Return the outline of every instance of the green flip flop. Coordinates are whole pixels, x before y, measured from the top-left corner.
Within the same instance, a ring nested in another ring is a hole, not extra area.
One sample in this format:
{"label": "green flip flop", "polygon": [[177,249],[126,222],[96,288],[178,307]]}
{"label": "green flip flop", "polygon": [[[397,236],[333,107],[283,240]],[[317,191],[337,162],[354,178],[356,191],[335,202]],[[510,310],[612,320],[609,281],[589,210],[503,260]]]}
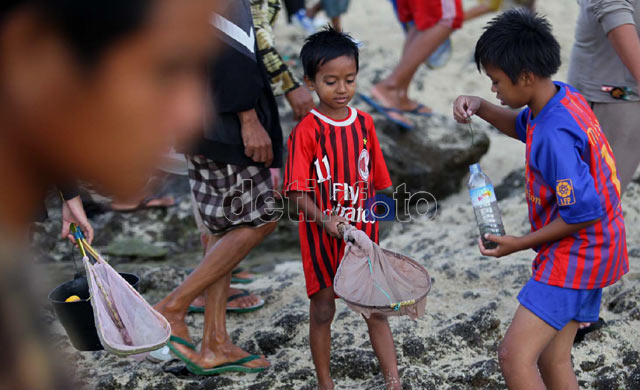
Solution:
{"label": "green flip flop", "polygon": [[187,364],[187,369],[193,374],[201,376],[206,376],[232,372],[253,373],[257,373],[265,371],[267,367],[248,367],[243,364],[245,364],[262,358],[258,355],[250,355],[246,357],[230,363],[226,363],[212,368],[206,369],[198,366],[193,363],[191,365]]}
{"label": "green flip flop", "polygon": [[245,271],[243,268],[240,267],[233,269],[232,274],[231,283],[234,284],[249,284],[255,281],[255,279],[251,278],[246,278],[238,277],[237,275]]}
{"label": "green flip flop", "polygon": [[[241,308],[229,307],[227,305],[226,311],[232,313],[245,313],[252,312],[258,310],[264,306],[265,304],[263,300],[259,298],[259,302],[252,306],[248,307]],[[241,293],[235,294],[227,298],[227,303],[231,302],[237,299],[251,295],[250,291],[242,289]],[[188,311],[190,313],[204,313],[205,310],[203,306],[190,305]]]}
{"label": "green flip flop", "polygon": [[180,344],[187,347],[192,350],[196,351],[196,346],[184,339],[177,336],[171,335],[168,343],[167,344],[170,350],[174,355],[185,363],[189,370],[189,367],[200,368],[196,364],[187,357],[177,349],[174,343]]}

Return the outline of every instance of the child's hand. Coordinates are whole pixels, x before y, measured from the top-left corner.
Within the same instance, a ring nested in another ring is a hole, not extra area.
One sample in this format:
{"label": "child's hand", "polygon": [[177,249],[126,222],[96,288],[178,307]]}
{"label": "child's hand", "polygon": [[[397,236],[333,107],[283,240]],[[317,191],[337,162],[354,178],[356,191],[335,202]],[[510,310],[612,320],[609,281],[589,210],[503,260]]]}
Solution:
{"label": "child's hand", "polygon": [[345,218],[338,216],[330,215],[327,220],[323,221],[323,227],[329,235],[335,238],[342,238],[342,236],[338,229],[338,224],[342,223],[349,224],[349,223]]}
{"label": "child's hand", "polygon": [[471,117],[477,112],[480,107],[481,103],[481,98],[474,96],[466,96],[462,95],[457,98],[454,102],[453,107],[453,115],[455,120],[460,123],[468,123]]}
{"label": "child's hand", "polygon": [[520,242],[521,238],[519,237],[506,235],[504,236],[499,236],[490,234],[486,234],[485,237],[488,240],[494,242],[499,245],[494,249],[486,249],[483,244],[481,239],[478,237],[478,243],[480,251],[483,255],[488,256],[499,258],[524,249]]}

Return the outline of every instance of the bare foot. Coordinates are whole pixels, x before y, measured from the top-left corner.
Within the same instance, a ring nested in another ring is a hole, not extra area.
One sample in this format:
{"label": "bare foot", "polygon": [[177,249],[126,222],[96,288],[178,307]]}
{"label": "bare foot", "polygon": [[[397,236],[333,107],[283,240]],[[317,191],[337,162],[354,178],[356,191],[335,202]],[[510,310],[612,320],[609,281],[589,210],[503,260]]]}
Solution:
{"label": "bare foot", "polygon": [[399,378],[389,378],[391,379],[386,380],[386,389],[389,390],[402,390],[402,384]]}
{"label": "bare foot", "polygon": [[[227,303],[227,308],[246,308],[253,307],[260,303],[260,298],[254,294],[250,294],[250,295],[233,299],[233,300]],[[243,293],[243,291],[238,289],[233,288],[229,288],[229,296]]]}
{"label": "bare foot", "polygon": [[[185,314],[169,310],[166,302],[162,301],[155,305],[154,309],[164,316],[171,325],[172,335],[179,337],[193,344],[193,342],[190,336],[188,328],[184,320]],[[197,356],[197,352],[188,347],[178,343],[173,343],[174,347],[192,361]]]}
{"label": "bare foot", "polygon": [[[398,110],[402,110],[402,103],[393,91],[379,84],[375,84],[371,90],[371,96],[383,106],[383,107],[396,109]],[[386,112],[390,117],[405,124],[410,127],[414,126],[413,122],[397,111],[390,110]]]}
{"label": "bare foot", "polygon": [[402,94],[392,87],[381,84],[376,84],[371,91],[371,95],[384,106],[416,114],[432,114],[432,109],[418,102],[408,98],[405,94]]}
{"label": "bare foot", "polygon": [[335,389],[334,384],[331,378],[329,378],[328,381],[318,381],[318,390],[333,390]]}
{"label": "bare foot", "polygon": [[[260,302],[260,298],[254,294],[249,295],[244,297],[237,298],[227,303],[227,308],[247,308],[252,307],[256,305]],[[191,304],[191,306],[201,307],[205,307],[205,300],[204,295],[199,295]],[[241,294],[242,290],[234,288],[229,288],[228,297],[233,296],[231,295]]]}

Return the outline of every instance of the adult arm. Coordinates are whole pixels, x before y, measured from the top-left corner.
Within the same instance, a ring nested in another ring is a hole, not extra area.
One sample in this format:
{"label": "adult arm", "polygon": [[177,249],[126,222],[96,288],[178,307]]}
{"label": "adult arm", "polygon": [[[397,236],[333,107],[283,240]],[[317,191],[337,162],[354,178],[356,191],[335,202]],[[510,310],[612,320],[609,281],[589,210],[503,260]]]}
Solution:
{"label": "adult arm", "polygon": [[270,166],[273,160],[273,152],[271,139],[266,131],[260,122],[256,112],[253,108],[249,110],[237,113],[241,124],[241,133],[243,142],[245,149],[245,155],[250,158],[255,162],[265,163],[266,168]]}
{"label": "adult arm", "polygon": [[638,84],[640,85],[640,39],[635,25],[631,24],[624,24],[611,30],[607,36],[618,55],[624,64],[629,70]]}
{"label": "adult arm", "polygon": [[286,64],[275,47],[275,42],[273,28],[280,6],[279,0],[251,0],[251,8],[253,21],[256,34],[257,44],[262,60],[267,72],[271,88],[275,96],[284,95],[292,108],[295,120],[299,120],[314,107],[314,103],[311,93],[300,83]]}
{"label": "adult arm", "polygon": [[640,41],[635,24],[634,15],[635,9],[634,2],[627,0],[591,0],[588,6],[588,8],[602,28],[622,61],[632,74],[636,81],[640,83]]}

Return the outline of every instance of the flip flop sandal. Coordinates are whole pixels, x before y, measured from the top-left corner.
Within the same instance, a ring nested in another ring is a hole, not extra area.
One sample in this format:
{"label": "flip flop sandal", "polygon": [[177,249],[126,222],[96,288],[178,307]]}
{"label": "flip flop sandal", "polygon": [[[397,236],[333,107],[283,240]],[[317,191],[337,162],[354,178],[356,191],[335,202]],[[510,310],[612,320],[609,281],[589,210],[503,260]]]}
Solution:
{"label": "flip flop sandal", "polygon": [[231,284],[248,284],[253,282],[256,280],[253,278],[244,278],[236,276],[236,275],[245,271],[244,269],[240,267],[241,268],[235,268],[232,272]]}
{"label": "flip flop sandal", "polygon": [[416,127],[394,118],[389,115],[389,112],[399,112],[399,110],[392,108],[383,106],[374,99],[366,95],[358,93],[358,96],[365,102],[377,111],[382,115],[389,121],[405,129],[412,130]]}
{"label": "flip flop sandal", "polygon": [[[227,305],[226,311],[232,313],[246,313],[256,311],[264,306],[264,300],[260,299],[259,298],[259,302],[252,306],[248,307],[238,308],[240,307],[228,307]],[[228,303],[240,298],[248,296],[252,294],[247,290],[241,290],[241,293],[236,294],[228,297],[227,302]],[[204,313],[204,306],[200,306],[190,305],[188,311],[190,313]]]}
{"label": "flip flop sandal", "polygon": [[433,116],[433,112],[421,112],[420,110],[424,109],[426,107],[424,104],[418,103],[418,105],[412,110],[396,110],[401,113],[405,113],[418,116],[429,117]]}
{"label": "flip flop sandal", "polygon": [[177,336],[171,335],[167,346],[170,350],[173,355],[185,363],[188,369],[191,367],[200,368],[196,364],[187,357],[177,349],[174,343],[180,344],[189,348],[195,351],[196,350],[196,346],[189,342]]}
{"label": "flip flop sandal", "polygon": [[587,334],[600,329],[605,326],[607,326],[606,322],[601,318],[599,318],[598,321],[592,323],[588,326],[584,328],[578,330],[574,339],[574,344],[576,344],[582,342]]}
{"label": "flip flop sandal", "polygon": [[193,363],[191,365],[187,365],[187,369],[192,373],[201,376],[207,376],[231,372],[254,373],[264,372],[268,367],[248,367],[243,364],[245,364],[262,358],[258,355],[250,355],[246,357],[230,363],[226,363],[215,367],[206,369],[198,366]]}

